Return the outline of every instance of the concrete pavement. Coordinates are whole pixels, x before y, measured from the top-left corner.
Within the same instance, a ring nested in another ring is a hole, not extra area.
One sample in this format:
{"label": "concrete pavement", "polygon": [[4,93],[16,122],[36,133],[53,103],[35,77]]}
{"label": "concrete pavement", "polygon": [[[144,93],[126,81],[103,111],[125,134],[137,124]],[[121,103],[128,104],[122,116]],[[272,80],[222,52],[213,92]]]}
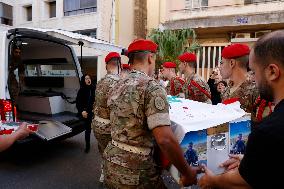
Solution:
{"label": "concrete pavement", "polygon": [[[51,144],[39,144],[15,146],[9,150],[3,153],[0,153],[0,189],[79,189],[104,189],[103,185],[99,182],[101,157],[100,156],[97,147],[97,142],[92,133],[91,136],[91,149],[88,154],[84,153],[84,133],[65,140]],[[163,177],[169,189],[175,189],[179,188],[167,173]]]}
{"label": "concrete pavement", "polygon": [[56,189],[63,189],[94,188],[99,189],[104,187],[98,182],[100,174],[100,165],[101,159],[97,147],[96,141],[92,135],[92,150],[87,154],[84,153],[84,132],[74,137],[57,143],[46,145],[39,144],[22,146],[14,148],[4,153],[0,154],[0,188],[3,189],[40,189],[47,189],[51,188]]}

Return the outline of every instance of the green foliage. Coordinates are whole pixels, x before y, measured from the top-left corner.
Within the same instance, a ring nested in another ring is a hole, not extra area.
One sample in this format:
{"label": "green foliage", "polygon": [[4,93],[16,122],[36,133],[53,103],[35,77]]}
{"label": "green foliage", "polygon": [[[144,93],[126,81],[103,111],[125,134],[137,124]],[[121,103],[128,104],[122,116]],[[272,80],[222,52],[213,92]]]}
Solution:
{"label": "green foliage", "polygon": [[[178,63],[178,61],[177,57],[181,54],[185,52],[193,52],[199,48],[200,48],[200,46],[196,40],[196,35],[193,29],[170,30],[166,30],[162,31],[158,29],[153,29],[148,37],[149,38],[159,45],[157,61],[158,65],[161,65],[163,62],[170,61]],[[190,45],[189,43],[190,40]]]}

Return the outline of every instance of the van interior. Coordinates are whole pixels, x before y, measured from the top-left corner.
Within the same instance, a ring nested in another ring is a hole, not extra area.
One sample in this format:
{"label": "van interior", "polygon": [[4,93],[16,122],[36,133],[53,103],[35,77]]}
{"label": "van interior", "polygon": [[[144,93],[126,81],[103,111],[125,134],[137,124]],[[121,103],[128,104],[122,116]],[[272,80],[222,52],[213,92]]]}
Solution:
{"label": "van interior", "polygon": [[[9,66],[9,75],[12,73],[18,82],[8,82],[8,86],[11,98],[14,104],[17,108],[17,116],[18,120],[37,123],[43,120],[49,120],[58,121],[69,126],[70,123],[78,120],[77,115],[77,111],[75,101],[80,84],[78,72],[72,52],[69,46],[56,42],[33,38],[19,38],[16,39],[16,43],[20,50],[20,55],[14,55],[13,52],[15,48],[15,45],[10,45],[9,65],[19,65],[23,65],[24,69],[12,68]],[[18,91],[16,96],[13,91]]]}

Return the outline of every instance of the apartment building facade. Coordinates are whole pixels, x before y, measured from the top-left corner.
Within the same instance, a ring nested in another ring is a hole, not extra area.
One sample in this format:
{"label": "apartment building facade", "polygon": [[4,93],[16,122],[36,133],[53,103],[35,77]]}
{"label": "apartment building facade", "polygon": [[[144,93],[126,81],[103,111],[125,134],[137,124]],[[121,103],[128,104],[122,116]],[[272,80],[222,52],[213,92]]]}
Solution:
{"label": "apartment building facade", "polygon": [[[0,0],[0,12],[1,19],[7,15],[11,19],[2,21],[7,24],[0,24],[0,30],[12,27],[32,27],[39,28],[60,29],[75,32],[113,43],[126,48],[130,42],[137,38],[146,38],[146,17],[146,0],[20,0]],[[97,80],[104,76],[106,73],[104,61],[104,57],[108,52],[97,51],[93,49],[83,47],[83,59],[81,66],[84,73],[88,73],[97,78]],[[78,57],[80,56],[81,50],[79,46],[73,46]],[[9,6],[9,11],[3,12],[1,8],[2,4],[5,6]],[[127,63],[127,58],[123,56],[123,62]]]}
{"label": "apartment building facade", "polygon": [[198,36],[198,40],[202,47],[197,53],[198,55],[198,71],[203,77],[207,79],[212,69],[213,68],[219,65],[221,57],[221,50],[226,46],[233,43],[246,43],[250,45],[265,33],[284,28],[284,0],[177,0],[173,1],[169,0],[153,0],[156,2],[148,6],[148,12],[152,12],[156,9],[161,11],[156,11],[158,16],[153,19],[149,25],[148,31],[152,28],[178,29],[189,28],[194,28]]}
{"label": "apartment building facade", "polygon": [[[116,44],[126,47],[135,39],[140,38],[146,38],[147,34],[147,22],[149,18],[147,7],[147,0],[115,0],[116,7],[115,16],[115,36]],[[128,59],[125,57],[122,58],[123,63],[127,63]]]}
{"label": "apartment building facade", "polygon": [[[145,38],[147,34],[147,0],[20,0],[0,0],[0,15],[1,19],[8,16],[10,18],[0,21],[6,24],[0,24],[0,29],[6,30],[7,28],[16,27],[31,27],[40,28],[59,29],[76,32],[119,45],[123,47],[127,47],[131,41],[137,38]],[[97,81],[106,74],[104,59],[107,52],[97,51],[96,50],[83,47],[83,60],[81,64],[83,72],[91,75],[97,77]],[[80,46],[74,46],[75,51],[78,56],[80,56]],[[127,63],[127,58],[122,56],[122,62]],[[2,3],[5,7],[2,12]],[[6,9],[8,5],[8,12]]]}
{"label": "apartment building facade", "polygon": [[[14,18],[13,27],[30,27],[41,28],[60,29],[75,32],[86,35],[106,41],[111,42],[112,29],[111,26],[112,1],[94,0],[21,0],[14,3],[13,11],[14,13]],[[82,52],[83,58],[81,65],[83,72],[91,75],[100,78],[106,73],[105,68],[102,63],[107,52],[94,50],[83,46]],[[78,57],[81,55],[81,50],[79,45],[73,47]]]}

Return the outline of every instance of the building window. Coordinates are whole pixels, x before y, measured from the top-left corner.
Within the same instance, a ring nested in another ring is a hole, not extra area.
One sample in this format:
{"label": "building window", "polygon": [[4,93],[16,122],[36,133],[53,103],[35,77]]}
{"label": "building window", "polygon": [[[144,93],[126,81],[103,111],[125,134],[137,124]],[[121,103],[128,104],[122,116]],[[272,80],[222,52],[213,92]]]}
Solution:
{"label": "building window", "polygon": [[56,1],[53,1],[48,3],[49,5],[49,17],[51,18],[56,17]]}
{"label": "building window", "polygon": [[0,16],[1,24],[9,25],[12,26],[13,24],[13,7],[4,3],[0,2]]}
{"label": "building window", "polygon": [[97,38],[96,34],[97,36],[97,29],[96,28],[94,29],[80,30],[75,31],[73,32],[77,33],[91,37],[96,38]]}
{"label": "building window", "polygon": [[186,9],[199,9],[203,7],[208,7],[208,0],[185,0],[185,5]]}
{"label": "building window", "polygon": [[26,20],[28,21],[32,21],[32,6],[30,5],[31,6],[27,6],[25,7],[26,11]]}
{"label": "building window", "polygon": [[81,14],[93,12],[96,12],[97,10],[97,0],[64,0],[64,16],[67,16]]}

